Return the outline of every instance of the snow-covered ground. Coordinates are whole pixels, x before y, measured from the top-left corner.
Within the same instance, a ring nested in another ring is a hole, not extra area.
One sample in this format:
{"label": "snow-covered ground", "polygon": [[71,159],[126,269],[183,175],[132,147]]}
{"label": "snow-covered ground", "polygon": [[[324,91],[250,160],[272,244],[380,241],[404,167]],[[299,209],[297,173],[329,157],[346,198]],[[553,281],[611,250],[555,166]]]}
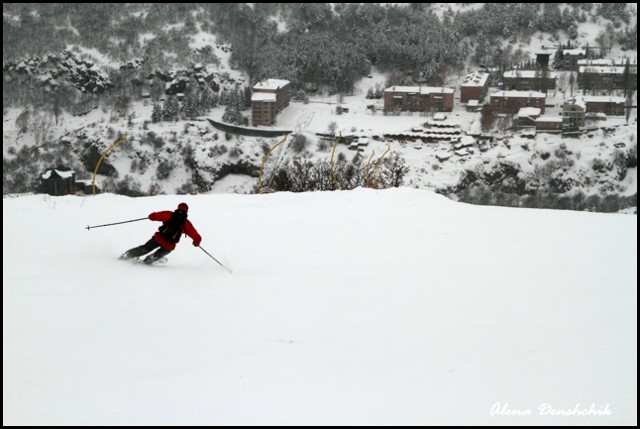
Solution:
{"label": "snow-covered ground", "polygon": [[217,193],[215,194],[226,193],[245,194],[251,192],[252,188],[256,183],[256,178],[247,175],[235,174],[230,174],[216,182],[212,188],[211,193]]}
{"label": "snow-covered ground", "polygon": [[[256,195],[160,196],[134,199],[106,194],[95,197],[53,197],[38,195],[3,199],[3,425],[207,424],[214,425],[375,424],[596,425],[637,424],[637,225],[635,216],[471,206],[453,202],[430,192],[410,189],[360,190],[344,192]],[[88,231],[83,227],[143,217],[155,210],[173,209],[183,200],[190,205],[190,218],[204,238],[202,246],[234,271],[230,275],[185,239],[164,265],[150,267],[116,260],[120,252],[146,241],[158,224],[144,221]],[[538,407],[546,403],[554,410],[599,410],[608,415],[539,415]],[[530,416],[504,415],[530,410]]]}
{"label": "snow-covered ground", "polygon": [[[374,72],[371,78],[365,78],[357,83],[354,96],[343,96],[340,105],[349,109],[348,113],[336,114],[337,97],[311,97],[309,104],[294,101],[278,117],[278,127],[306,133],[309,141],[315,142],[315,133],[326,133],[331,123],[336,122],[336,133],[369,137],[369,145],[362,148],[362,156],[367,160],[373,152],[376,159],[389,147],[392,152],[401,154],[406,160],[410,170],[405,179],[405,185],[429,189],[437,189],[458,184],[461,171],[468,169],[473,170],[486,165],[487,170],[497,162],[504,161],[517,163],[524,172],[532,172],[545,164],[537,152],[547,152],[552,154],[563,145],[573,154],[571,174],[579,184],[585,176],[591,175],[594,158],[611,162],[617,149],[614,144],[624,143],[623,149],[627,150],[637,144],[637,124],[635,111],[628,124],[622,116],[612,116],[595,126],[607,126],[615,129],[612,135],[599,130],[576,139],[568,139],[556,134],[539,133],[532,139],[521,137],[519,132],[513,130],[503,133],[493,130],[496,135],[506,135],[506,139],[488,148],[486,152],[480,152],[476,144],[472,149],[473,154],[464,156],[455,155],[453,144],[447,142],[423,144],[406,143],[398,140],[376,141],[372,137],[387,134],[411,134],[412,128],[420,128],[433,119],[431,115],[425,116],[417,112],[404,112],[400,116],[382,114],[382,100],[365,99],[367,89],[383,82],[383,75]],[[462,131],[472,134],[480,134],[479,114],[466,111],[457,98],[453,112],[446,113],[447,123],[459,126]],[[560,91],[550,92],[545,115],[559,117],[565,96]],[[629,171],[628,185],[618,192],[629,196],[637,192],[636,169],[632,167]],[[600,184],[598,180],[593,180],[591,185],[582,186],[580,190],[589,194],[598,194]],[[307,147],[314,159],[327,159],[331,153],[316,151],[316,144]],[[337,154],[344,153],[349,160],[356,154],[345,145],[338,145]],[[447,161],[439,162],[438,156],[451,156]],[[380,109],[375,112],[366,107],[374,104]],[[290,152],[287,157],[291,158],[296,155]],[[223,109],[218,109],[221,117]]]}
{"label": "snow-covered ground", "polygon": [[[423,127],[432,117],[416,113],[403,113],[399,116],[382,114],[383,101],[365,99],[368,89],[384,88],[388,75],[372,67],[369,75],[356,82],[352,95],[343,95],[339,104],[349,112],[337,115],[338,96],[312,95],[308,104],[292,101],[278,117],[275,126],[260,129],[290,130],[307,136],[308,144],[302,154],[284,150],[278,160],[285,161],[300,157],[310,161],[328,160],[330,156],[326,142],[319,142],[316,133],[326,133],[334,122],[336,131],[370,138],[368,146],[361,148],[361,157],[375,161],[389,148],[391,154],[399,153],[404,157],[410,170],[404,179],[404,185],[423,189],[440,190],[456,186],[465,170],[490,170],[499,162],[513,162],[526,175],[545,169],[550,162],[564,161],[562,176],[576,183],[570,192],[580,191],[588,195],[617,193],[625,196],[637,193],[636,168],[630,168],[623,182],[619,182],[617,170],[612,169],[596,174],[593,168],[594,161],[611,164],[616,156],[637,146],[637,112],[633,110],[628,121],[622,116],[610,116],[604,121],[588,125],[615,129],[611,132],[597,131],[576,139],[563,139],[560,135],[539,134],[532,140],[520,137],[515,130],[500,131],[493,128],[492,133],[506,138],[483,152],[477,144],[467,152],[457,152],[451,143],[407,143],[396,139],[374,140],[374,136],[411,133],[411,129]],[[78,161],[85,141],[98,142],[101,150],[109,147],[120,134],[128,133],[130,141],[112,152],[106,160],[118,169],[119,179],[128,175],[141,192],[151,194],[158,192],[172,193],[184,188],[192,178],[192,172],[174,152],[188,145],[195,149],[195,157],[201,167],[219,170],[221,166],[242,163],[259,167],[266,148],[273,146],[279,140],[230,135],[212,128],[206,119],[221,120],[225,107],[214,108],[196,121],[186,121],[151,123],[152,101],[132,101],[129,112],[131,116],[114,119],[111,109],[99,106],[82,116],[73,116],[66,112],[60,115],[58,126],[53,124],[53,117],[41,112],[31,112],[26,134],[21,132],[18,119],[26,110],[22,108],[6,108],[3,114],[3,158],[12,159],[22,148],[45,144],[47,155],[37,162],[42,172],[53,165],[44,159],[59,159],[60,141],[71,142],[71,160],[63,158],[81,179],[90,179],[92,171]],[[190,48],[196,50],[209,46],[220,61],[219,65],[208,64],[205,68],[210,72],[228,73],[235,82],[246,82],[249,78],[238,70],[233,70],[229,63],[231,50],[213,34],[201,30],[190,38]],[[467,112],[464,104],[459,102],[459,88],[467,69],[448,75],[447,84],[454,88],[455,107],[453,112],[447,113],[449,122],[458,124],[462,133],[480,134],[480,113]],[[557,89],[548,93],[545,116],[560,116],[562,103],[569,97],[568,72],[560,72]],[[108,63],[108,57],[103,58],[94,50],[76,48],[98,65]],[[141,143],[151,132],[168,144],[157,147]],[[336,154],[350,161],[358,154],[344,145],[339,145]],[[169,177],[158,178],[159,164],[172,167]],[[37,123],[46,123],[46,132],[38,139],[35,131]],[[534,37],[531,46],[534,50],[540,47],[535,43],[552,42]],[[568,159],[556,159],[556,151],[563,157],[565,145],[570,153]],[[214,191],[228,192],[229,187],[214,184]],[[540,157],[541,151],[552,155],[548,162]],[[106,178],[99,176],[97,182],[102,189]],[[274,171],[272,158],[266,168]],[[213,174],[207,174],[206,180],[214,181]],[[633,58],[636,53],[629,51],[624,54]],[[250,116],[250,111],[246,110],[243,115]]]}

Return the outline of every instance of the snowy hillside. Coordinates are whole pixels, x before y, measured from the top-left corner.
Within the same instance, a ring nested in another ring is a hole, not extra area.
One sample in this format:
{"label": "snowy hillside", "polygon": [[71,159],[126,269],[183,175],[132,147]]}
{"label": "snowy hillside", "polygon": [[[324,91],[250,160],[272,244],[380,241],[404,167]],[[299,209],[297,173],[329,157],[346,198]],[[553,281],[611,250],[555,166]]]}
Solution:
{"label": "snowy hillside", "polygon": [[[35,196],[3,199],[3,425],[10,425],[341,424],[485,424],[489,425],[562,424],[637,424],[637,224],[634,216],[468,206],[422,190],[395,190],[241,196],[237,195],[165,196],[132,199],[108,194],[88,198]],[[147,240],[157,224],[145,221],[87,231],[86,226],[144,217],[151,211],[173,209],[182,199],[190,205],[190,218],[203,237],[202,246],[235,271],[229,275],[186,239],[164,265],[149,267],[116,260],[120,253]],[[608,415],[557,415],[559,411],[592,408]],[[556,415],[540,415],[538,407],[549,403]]]}
{"label": "snowy hillside", "polygon": [[[132,196],[243,191],[254,189],[263,158],[282,137],[261,137],[209,121],[237,124],[251,124],[251,88],[262,79],[289,79],[291,102],[264,131],[293,130],[293,135],[266,163],[265,185],[277,190],[295,189],[274,184],[273,177],[289,174],[288,167],[328,164],[334,139],[326,136],[339,133],[358,145],[339,145],[335,153],[340,166],[368,178],[368,165],[381,165],[381,177],[395,158],[408,168],[394,184],[436,191],[453,199],[486,204],[490,193],[495,204],[561,208],[613,212],[637,205],[637,111],[586,117],[581,135],[532,134],[534,116],[519,117],[505,113],[483,115],[462,101],[461,87],[468,73],[483,69],[489,73],[489,95],[503,88],[504,72],[536,68],[535,53],[549,53],[553,72],[558,74],[556,85],[546,93],[544,115],[557,125],[566,101],[587,95],[628,96],[627,91],[589,88],[562,64],[563,47],[582,48],[593,57],[637,62],[637,5],[628,3],[374,4],[129,4],[116,8],[109,4],[6,4],[4,8],[5,39],[3,85],[3,193],[39,192],[40,176],[52,166],[73,169],[77,179],[90,180],[100,155],[125,133],[128,141],[108,154],[97,177],[98,190]],[[384,88],[398,85],[444,86],[453,89],[454,105],[442,123],[429,112],[393,112],[382,100]],[[605,200],[609,202],[567,205],[560,200]],[[353,186],[370,186],[365,180],[355,181]],[[638,105],[633,90],[628,103]],[[478,105],[489,105],[488,95]],[[468,138],[463,143],[451,135]]]}

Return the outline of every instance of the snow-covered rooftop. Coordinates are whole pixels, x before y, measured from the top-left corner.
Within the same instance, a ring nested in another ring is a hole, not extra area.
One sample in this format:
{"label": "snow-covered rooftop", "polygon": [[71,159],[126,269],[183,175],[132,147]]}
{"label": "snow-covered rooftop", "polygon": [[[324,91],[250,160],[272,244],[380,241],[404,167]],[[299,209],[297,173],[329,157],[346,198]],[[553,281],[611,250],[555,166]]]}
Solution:
{"label": "snow-covered rooftop", "polygon": [[49,169],[43,174],[41,175],[42,179],[46,179],[50,178],[53,171],[54,171],[62,178],[69,178],[73,176],[74,172],[73,170],[67,170]]}
{"label": "snow-covered rooftop", "polygon": [[578,66],[624,66],[628,59],[631,66],[632,65],[637,65],[637,58],[614,58],[615,59],[607,58],[603,58],[601,59],[581,59],[577,61]]}
{"label": "snow-covered rooftop", "polygon": [[462,147],[473,145],[475,142],[475,141],[474,137],[467,135],[463,136],[462,136],[460,140],[460,143]]}
{"label": "snow-covered rooftop", "polygon": [[521,91],[512,90],[508,91],[499,91],[491,94],[491,97],[509,97],[520,98],[524,97],[531,98],[546,98],[546,94],[536,91]]}
{"label": "snow-covered rooftop", "polygon": [[562,117],[556,116],[541,116],[534,121],[539,122],[556,122],[560,123],[563,121]]}
{"label": "snow-covered rooftop", "polygon": [[251,101],[273,102],[277,101],[276,100],[276,94],[274,93],[258,92],[254,92],[251,97]]}
{"label": "snow-covered rooftop", "polygon": [[437,93],[453,93],[455,89],[443,87],[416,86],[415,86],[393,86],[388,88],[383,92],[393,92],[416,93],[424,94]]}
{"label": "snow-covered rooftop", "polygon": [[278,79],[267,79],[267,80],[259,82],[254,86],[254,89],[267,89],[276,90],[281,88],[285,86],[286,85],[290,84],[290,81],[286,80]]}
{"label": "snow-covered rooftop", "polygon": [[524,107],[520,109],[518,113],[518,117],[535,117],[539,116],[541,112],[541,108],[531,107]]}
{"label": "snow-covered rooftop", "polygon": [[545,72],[533,70],[512,70],[504,72],[503,76],[506,78],[535,78],[539,77],[554,78],[554,80],[557,76],[557,73],[553,71],[547,71]]}
{"label": "snow-covered rooftop", "polygon": [[474,71],[468,74],[467,74],[463,83],[462,86],[470,87],[475,86],[483,86],[486,84],[489,74],[484,72],[478,71]]}
{"label": "snow-covered rooftop", "polygon": [[567,105],[574,105],[582,108],[583,109],[587,108],[586,107],[586,106],[583,99],[581,97],[577,97],[577,98],[567,100],[564,104]]}
{"label": "snow-covered rooftop", "polygon": [[624,97],[606,96],[584,96],[583,99],[586,103],[592,102],[592,103],[596,102],[600,103],[604,102],[615,103],[625,103],[625,100],[626,101]]}
{"label": "snow-covered rooftop", "polygon": [[587,73],[608,74],[623,74],[624,70],[624,67],[614,66],[580,66],[579,69],[579,73]]}
{"label": "snow-covered rooftop", "polygon": [[562,51],[564,55],[576,55],[574,56],[581,55],[586,55],[586,53],[585,49],[581,48],[574,48],[572,49],[565,49]]}
{"label": "snow-covered rooftop", "polygon": [[576,62],[580,66],[613,66],[615,62],[611,59],[581,59]]}

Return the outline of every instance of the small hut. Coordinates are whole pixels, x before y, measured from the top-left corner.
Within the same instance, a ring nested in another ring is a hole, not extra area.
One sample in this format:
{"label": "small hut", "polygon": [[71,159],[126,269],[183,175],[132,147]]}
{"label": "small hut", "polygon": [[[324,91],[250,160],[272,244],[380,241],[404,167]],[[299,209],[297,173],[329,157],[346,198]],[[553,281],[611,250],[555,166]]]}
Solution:
{"label": "small hut", "polygon": [[74,194],[76,190],[75,171],[62,167],[48,169],[41,177],[41,185],[42,191],[50,195],[59,196],[61,195]]}

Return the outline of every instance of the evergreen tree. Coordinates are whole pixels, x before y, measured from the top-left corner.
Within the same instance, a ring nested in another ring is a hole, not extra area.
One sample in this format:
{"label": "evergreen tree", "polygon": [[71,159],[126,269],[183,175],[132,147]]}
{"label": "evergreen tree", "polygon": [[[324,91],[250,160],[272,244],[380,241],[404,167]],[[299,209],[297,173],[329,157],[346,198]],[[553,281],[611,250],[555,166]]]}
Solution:
{"label": "evergreen tree", "polygon": [[635,50],[637,47],[637,22],[632,31],[630,31],[628,27],[621,35],[619,39],[619,42],[623,50]]}
{"label": "evergreen tree", "polygon": [[251,106],[251,99],[253,91],[252,87],[248,85],[244,87],[244,102],[245,108],[247,108]]}
{"label": "evergreen tree", "polygon": [[228,105],[225,109],[222,119],[222,121],[228,123],[238,125],[242,123],[242,114],[238,111],[237,107],[233,107]]}
{"label": "evergreen tree", "polygon": [[571,25],[575,25],[575,20],[573,15],[570,11],[569,8],[565,8],[562,12],[561,17],[561,24],[562,28],[566,29],[570,27]]}
{"label": "evergreen tree", "polygon": [[604,18],[609,19],[615,23],[621,21],[628,25],[630,19],[630,15],[627,9],[627,3],[602,3],[597,13]]}
{"label": "evergreen tree", "polygon": [[188,119],[193,119],[198,116],[199,112],[198,111],[198,100],[193,93],[188,96],[183,104],[182,110],[185,115]]}
{"label": "evergreen tree", "polygon": [[239,87],[240,86],[236,86],[231,94],[229,105],[230,106],[240,112],[240,111],[244,110],[244,96]]}
{"label": "evergreen tree", "polygon": [[212,91],[206,84],[202,91],[200,92],[200,96],[198,102],[198,109],[200,114],[205,114],[213,107],[212,102]]}
{"label": "evergreen tree", "polygon": [[153,105],[153,109],[151,117],[152,122],[155,123],[162,121],[163,115],[162,109],[159,103],[154,103]]}
{"label": "evergreen tree", "polygon": [[210,98],[211,102],[211,106],[212,108],[216,107],[220,104],[221,104],[219,100],[219,96],[217,92],[211,92],[211,96]]}
{"label": "evergreen tree", "polygon": [[629,58],[627,58],[624,66],[622,80],[622,84],[624,91],[624,95],[626,98],[631,88],[630,66],[630,62]]}
{"label": "evergreen tree", "polygon": [[178,118],[179,108],[178,101],[172,96],[168,96],[165,101],[163,108],[162,115],[164,121],[173,121]]}
{"label": "evergreen tree", "polygon": [[562,28],[562,14],[557,3],[544,3],[544,7],[542,15],[539,19],[539,23],[538,27],[541,31],[552,32]]}
{"label": "evergreen tree", "polygon": [[249,108],[250,104],[247,106],[245,106],[245,98],[242,91],[238,91],[235,103],[235,110],[235,114],[236,124],[244,124],[244,118],[241,112]]}
{"label": "evergreen tree", "polygon": [[229,105],[231,101],[231,95],[228,90],[224,89],[223,89],[220,94],[219,100],[219,104],[225,106],[229,106]]}

